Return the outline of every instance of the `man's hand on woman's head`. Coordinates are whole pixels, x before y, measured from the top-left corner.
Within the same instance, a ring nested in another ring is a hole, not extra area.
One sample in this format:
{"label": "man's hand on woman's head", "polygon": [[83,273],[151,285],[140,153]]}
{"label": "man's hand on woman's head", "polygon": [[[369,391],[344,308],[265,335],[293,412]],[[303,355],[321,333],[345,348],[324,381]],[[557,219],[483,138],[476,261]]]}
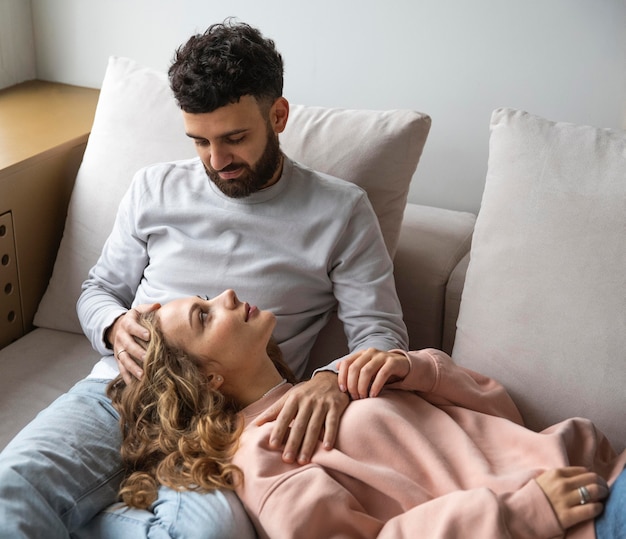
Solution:
{"label": "man's hand on woman's head", "polygon": [[106,339],[111,345],[121,374],[125,382],[128,384],[132,381],[132,377],[139,379],[143,375],[143,371],[141,367],[145,356],[145,350],[134,338],[138,338],[145,341],[149,338],[149,333],[139,322],[139,314],[158,309],[161,304],[142,304],[131,309],[124,314],[118,317],[106,333]]}
{"label": "man's hand on woman's head", "polygon": [[318,441],[322,438],[324,449],[330,450],[335,444],[340,418],[349,403],[348,396],[339,390],[336,373],[329,371],[322,371],[309,380],[295,386],[256,420],[257,425],[276,420],[270,438],[270,448],[277,450],[283,448],[282,453],[284,462],[304,464],[309,462],[317,446]]}
{"label": "man's hand on woman's head", "polygon": [[376,397],[387,383],[391,383],[403,380],[408,374],[410,370],[410,361],[402,352],[387,352],[372,348],[360,351],[356,352],[341,360],[338,366],[339,371],[337,380],[341,391],[348,392],[353,400],[369,397]]}

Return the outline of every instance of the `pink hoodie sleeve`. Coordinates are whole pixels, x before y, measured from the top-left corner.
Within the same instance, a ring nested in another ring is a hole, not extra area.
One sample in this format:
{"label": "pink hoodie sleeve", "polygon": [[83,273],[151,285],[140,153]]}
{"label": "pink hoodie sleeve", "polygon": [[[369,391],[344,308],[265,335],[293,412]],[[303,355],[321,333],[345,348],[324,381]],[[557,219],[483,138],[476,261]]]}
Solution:
{"label": "pink hoodie sleeve", "polygon": [[309,464],[276,485],[264,499],[258,512],[258,522],[264,528],[261,537],[279,538],[284,537],[303,539],[317,539],[321,537],[370,538],[376,537],[394,539],[414,536],[419,531],[419,536],[433,539],[452,537],[504,537],[536,539],[560,537],[563,532],[546,498],[537,484],[532,481],[515,493],[498,496],[488,489],[478,489],[455,492],[420,505],[384,523],[368,515],[355,497],[318,466]]}
{"label": "pink hoodie sleeve", "polygon": [[458,406],[494,416],[506,418],[519,424],[523,424],[522,416],[504,387],[493,379],[457,365],[453,361],[449,356],[440,350],[432,349],[425,349],[420,351],[405,352],[398,350],[393,351],[403,353],[408,357],[411,364],[411,370],[403,381],[388,385],[392,388],[416,391],[425,399],[438,406],[443,407],[450,405]]}
{"label": "pink hoodie sleeve", "polygon": [[531,481],[516,492],[498,496],[487,488],[453,492],[416,507],[388,521],[376,537],[383,539],[391,539],[412,536],[418,529],[421,536],[430,538],[467,537],[482,537],[486,538],[507,537],[518,539],[538,539],[563,537],[564,533],[547,499],[535,481]]}

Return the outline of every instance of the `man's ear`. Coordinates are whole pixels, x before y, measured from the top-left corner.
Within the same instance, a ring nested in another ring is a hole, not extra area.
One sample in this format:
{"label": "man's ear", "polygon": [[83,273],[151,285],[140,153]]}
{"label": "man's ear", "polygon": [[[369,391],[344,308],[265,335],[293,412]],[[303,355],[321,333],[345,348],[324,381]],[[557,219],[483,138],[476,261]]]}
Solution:
{"label": "man's ear", "polygon": [[220,388],[224,381],[223,377],[221,375],[214,373],[208,373],[207,378],[207,382],[209,386],[210,387],[215,390],[217,390]]}
{"label": "man's ear", "polygon": [[287,123],[289,112],[289,102],[283,97],[279,97],[273,104],[270,110],[270,123],[273,129],[276,134],[283,132]]}

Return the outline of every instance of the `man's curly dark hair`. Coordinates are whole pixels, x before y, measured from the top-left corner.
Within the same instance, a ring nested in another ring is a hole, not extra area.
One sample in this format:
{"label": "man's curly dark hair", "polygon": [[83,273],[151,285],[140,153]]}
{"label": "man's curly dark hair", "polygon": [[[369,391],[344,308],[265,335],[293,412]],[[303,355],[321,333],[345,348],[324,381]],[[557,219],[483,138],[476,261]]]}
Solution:
{"label": "man's curly dark hair", "polygon": [[187,113],[202,113],[211,112],[223,106],[238,102],[241,97],[248,95],[255,97],[260,105],[271,105],[277,98],[282,96],[283,84],[283,61],[272,40],[264,38],[260,31],[247,24],[228,19],[224,23],[213,24],[202,34],[194,35],[176,51],[174,59],[168,73],[171,87],[180,108]]}

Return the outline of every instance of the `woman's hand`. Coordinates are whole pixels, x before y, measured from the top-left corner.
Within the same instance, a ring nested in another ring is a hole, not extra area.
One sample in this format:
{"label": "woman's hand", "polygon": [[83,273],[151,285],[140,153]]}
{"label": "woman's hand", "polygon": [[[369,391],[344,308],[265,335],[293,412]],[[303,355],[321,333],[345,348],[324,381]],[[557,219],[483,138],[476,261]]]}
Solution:
{"label": "woman's hand", "polygon": [[[605,480],[595,473],[587,471],[585,467],[575,467],[571,466],[547,471],[540,475],[536,480],[549,500],[562,527],[565,530],[579,523],[595,518],[602,512],[603,504],[609,493],[609,489]],[[588,494],[589,498],[583,505],[583,495],[580,491],[581,486],[587,491],[583,493]]]}
{"label": "woman's hand", "polygon": [[348,396],[341,392],[337,383],[337,375],[331,371],[323,371],[318,373],[311,379],[295,386],[256,420],[257,425],[276,420],[270,436],[270,448],[280,450],[286,438],[283,453],[283,461],[290,463],[305,464],[309,462],[319,440],[323,438],[323,448],[329,450],[334,446],[340,419],[349,402]]}
{"label": "woman's hand", "polygon": [[350,355],[339,363],[338,383],[341,390],[349,393],[352,399],[357,399],[369,397],[376,397],[380,392],[385,384],[403,380],[408,374],[410,370],[410,363],[408,358],[400,352],[386,352],[371,348]]}
{"label": "woman's hand", "polygon": [[130,384],[132,377],[139,379],[143,375],[143,371],[141,367],[145,356],[145,351],[140,344],[136,342],[135,337],[145,341],[149,339],[149,332],[138,322],[140,313],[143,313],[158,309],[161,304],[142,304],[131,309],[124,314],[118,317],[106,333],[106,339],[112,345],[115,357],[117,361],[120,372],[126,384]]}

